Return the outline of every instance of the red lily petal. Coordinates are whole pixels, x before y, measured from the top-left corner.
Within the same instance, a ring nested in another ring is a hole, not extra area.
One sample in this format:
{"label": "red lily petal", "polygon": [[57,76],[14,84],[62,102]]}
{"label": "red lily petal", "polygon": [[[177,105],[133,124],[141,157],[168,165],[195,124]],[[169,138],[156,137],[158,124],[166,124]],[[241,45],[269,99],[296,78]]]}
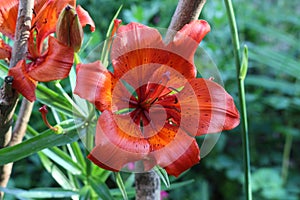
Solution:
{"label": "red lily petal", "polygon": [[184,155],[183,153],[177,160],[176,159],[173,163],[169,165],[164,167],[164,168],[167,172],[167,173],[176,177],[177,177],[183,172],[190,168],[196,164],[200,161],[200,151],[197,143],[195,139],[186,151],[185,151]]}
{"label": "red lily petal", "polygon": [[[223,87],[212,81],[199,78],[200,79],[192,79],[179,94],[179,100],[181,104],[182,111],[181,115],[182,119],[189,119],[188,121],[184,121],[181,125],[189,134],[195,135],[200,135],[210,133],[215,133],[235,128],[239,123],[239,113],[237,109],[231,96],[225,91]],[[199,130],[195,134],[195,126]]]}
{"label": "red lily petal", "polygon": [[90,29],[92,33],[93,32],[95,31],[95,26],[94,22],[87,11],[83,9],[79,4],[76,8],[76,11],[78,15],[80,23],[81,23],[82,27],[85,27],[87,24],[90,25]]}
{"label": "red lily petal", "polygon": [[154,135],[148,138],[149,144],[150,144],[151,152],[156,151],[157,151],[164,148],[172,142],[173,142],[175,138],[178,131],[178,126],[168,125],[170,124],[165,124],[163,128],[158,132]]}
{"label": "red lily petal", "polygon": [[1,33],[11,38],[12,40],[14,37],[15,32],[17,17],[18,13],[18,9],[19,1],[17,0],[11,0],[9,1],[5,0],[1,0],[0,3],[0,27]]}
{"label": "red lily petal", "polygon": [[152,63],[161,63],[160,59],[161,60],[165,58],[160,56],[159,52],[153,51],[151,48],[157,49],[163,46],[162,39],[160,33],[155,29],[136,23],[131,23],[125,26],[120,26],[117,31],[117,35],[114,39],[112,46],[111,55],[112,62],[114,67],[114,73],[116,78],[120,78],[124,74],[135,67],[145,64]]}
{"label": "red lily petal", "polygon": [[195,20],[186,25],[179,31],[178,31],[173,39],[173,41],[169,44],[169,48],[173,49],[176,52],[184,58],[188,59],[193,64],[193,60],[194,54],[199,44],[206,34],[210,31],[210,27],[208,23],[206,21],[202,20]]}
{"label": "red lily petal", "polygon": [[163,128],[155,135],[149,138],[148,139],[151,149],[150,157],[152,157],[156,160],[157,164],[166,169],[168,174],[172,175],[177,176],[181,173],[199,162],[200,158],[199,149],[197,144],[194,138],[187,135],[184,131],[180,129],[180,127],[169,124],[165,124],[164,128]]}
{"label": "red lily petal", "polygon": [[204,20],[195,20],[185,25],[178,33],[178,35],[176,35],[173,42],[186,42],[184,41],[180,41],[183,39],[181,34],[183,34],[190,37],[196,41],[196,42],[200,43],[201,41],[210,30],[210,27],[208,23]]}
{"label": "red lily petal", "polygon": [[28,74],[32,79],[43,82],[47,82],[49,81],[63,79],[67,77],[71,68],[73,64],[74,53],[73,49],[74,48],[68,47],[59,42],[56,38],[53,37],[49,37],[49,45],[48,50],[44,56],[39,58],[35,61],[29,64],[28,70]]}
{"label": "red lily petal", "polygon": [[110,72],[102,65],[100,61],[95,61],[97,62],[86,64],[81,64],[77,65],[77,74],[76,85],[74,93],[96,105],[97,109],[101,111],[106,109],[110,109],[111,103],[111,91],[112,83],[111,79],[112,79]]}
{"label": "red lily petal", "polygon": [[96,135],[96,146],[90,153],[89,158],[96,164],[101,167],[110,170],[119,171],[126,163],[133,162],[144,159],[147,155],[149,151],[149,145],[147,141],[141,137],[134,137],[121,130],[115,122],[114,117],[112,113],[108,111],[104,111],[99,118],[97,126]]}
{"label": "red lily petal", "polygon": [[137,23],[132,22],[124,26],[120,26],[117,31],[117,36],[114,40],[114,42],[112,46],[112,50],[111,55],[112,60],[117,58],[131,51],[138,50],[146,48],[158,48],[162,47],[162,38],[160,34],[156,29],[148,27],[144,25]]}
{"label": "red lily petal", "polygon": [[[196,70],[193,65],[193,61],[185,59],[186,53],[180,53],[186,51],[191,52],[187,48],[191,48],[189,46],[181,47],[180,48],[185,50],[179,50],[175,43],[171,46],[167,46],[163,43],[162,38],[159,32],[155,29],[136,23],[132,23],[120,27],[117,32],[117,35],[114,40],[112,46],[111,57],[114,68],[114,73],[117,79],[119,78],[127,72],[131,70],[136,67],[147,64],[150,65],[158,64],[162,64],[172,68],[176,70],[183,75],[188,79],[196,77]],[[194,56],[192,55],[188,55],[188,58]]]}
{"label": "red lily petal", "polygon": [[18,91],[20,93],[27,99],[32,102],[33,100],[34,102],[36,98],[35,94],[35,90],[37,83],[37,82],[31,79],[28,75],[26,71],[26,64],[24,60],[22,60],[18,62],[17,65],[9,69],[8,75],[13,77],[14,78],[12,87]]}
{"label": "red lily petal", "polygon": [[8,45],[1,39],[0,40],[0,59],[4,59],[6,58],[10,59],[11,55],[12,48]]}
{"label": "red lily petal", "polygon": [[131,108],[131,101],[133,104],[135,100],[136,102],[136,99],[129,91],[122,82],[123,81],[118,81],[113,88],[112,93],[112,111],[114,112],[119,111],[123,109]]}

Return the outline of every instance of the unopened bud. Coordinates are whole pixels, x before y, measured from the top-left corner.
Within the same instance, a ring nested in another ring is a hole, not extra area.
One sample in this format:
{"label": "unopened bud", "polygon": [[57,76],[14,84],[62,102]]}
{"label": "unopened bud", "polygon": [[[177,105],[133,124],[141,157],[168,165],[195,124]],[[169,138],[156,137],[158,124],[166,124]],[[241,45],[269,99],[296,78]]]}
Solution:
{"label": "unopened bud", "polygon": [[56,28],[56,33],[58,40],[65,44],[65,45],[69,46],[73,48],[75,52],[79,51],[80,48],[83,40],[83,30],[79,20],[79,18],[77,14],[75,9],[69,5],[67,5],[60,14],[58,20]]}

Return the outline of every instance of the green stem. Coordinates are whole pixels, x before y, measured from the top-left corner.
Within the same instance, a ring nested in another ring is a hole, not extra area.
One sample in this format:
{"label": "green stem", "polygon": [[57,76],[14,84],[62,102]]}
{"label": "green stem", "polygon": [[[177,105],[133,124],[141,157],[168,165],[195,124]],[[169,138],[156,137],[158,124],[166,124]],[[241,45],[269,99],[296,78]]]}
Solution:
{"label": "green stem", "polygon": [[[226,9],[230,26],[231,32],[232,41],[236,67],[238,84],[239,98],[241,118],[242,137],[243,143],[244,165],[245,170],[244,174],[245,182],[245,187],[246,199],[248,200],[252,200],[251,182],[250,161],[249,139],[248,134],[248,130],[247,115],[245,95],[244,80],[246,74],[245,72],[247,68],[247,59],[243,65],[242,69],[241,70],[240,49],[239,40],[236,22],[233,8],[231,0],[224,0],[225,2]],[[240,74],[243,73],[243,75]]]}
{"label": "green stem", "polygon": [[290,156],[291,151],[292,147],[293,139],[293,135],[291,134],[287,134],[286,137],[284,148],[283,154],[282,171],[282,179],[284,183],[286,183],[288,175],[289,168]]}

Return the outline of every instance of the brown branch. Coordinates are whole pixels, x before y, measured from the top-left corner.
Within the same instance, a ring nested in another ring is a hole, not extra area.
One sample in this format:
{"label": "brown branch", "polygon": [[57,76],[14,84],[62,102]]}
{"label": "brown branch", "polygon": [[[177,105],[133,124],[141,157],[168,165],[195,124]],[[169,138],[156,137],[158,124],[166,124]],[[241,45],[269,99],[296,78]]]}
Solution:
{"label": "brown branch", "polygon": [[9,76],[7,76],[4,81],[4,83],[0,91],[0,149],[4,147],[8,146],[9,143],[11,138],[11,131],[12,119],[16,104],[17,99],[18,95],[12,88],[12,84],[13,78]]}
{"label": "brown branch", "polygon": [[[179,0],[178,4],[167,31],[165,43],[169,43],[177,32],[186,24],[193,20],[198,19],[202,9],[206,1],[207,0]],[[139,173],[135,175],[136,193],[136,200],[160,200],[160,179],[156,172],[150,171],[152,172]]]}
{"label": "brown branch", "polygon": [[12,138],[9,144],[9,146],[12,146],[21,143],[24,136],[26,132],[27,126],[32,112],[33,106],[34,105],[33,102],[29,102],[28,100],[24,98],[21,105],[20,110],[18,114],[18,118],[15,124],[15,126],[13,131]]}
{"label": "brown branch", "polygon": [[[15,34],[15,42],[12,51],[12,56],[10,62],[10,68],[15,66],[19,61],[26,58],[27,50],[27,42],[30,34],[32,14],[34,5],[34,0],[20,0],[19,5],[18,15]],[[5,147],[9,145],[11,138],[12,126],[12,118],[18,99],[17,92],[12,89],[11,85],[13,81],[12,77],[6,77],[6,80],[12,79],[9,83],[5,82],[0,92],[0,134],[1,148]],[[0,167],[0,187],[5,187],[6,186],[10,176],[12,165],[11,163]],[[0,199],[4,198],[3,197],[3,193],[0,193]],[[15,138],[20,138],[17,136],[12,136]],[[23,124],[20,130],[23,130]],[[21,114],[19,118],[22,118]]]}
{"label": "brown branch", "polygon": [[179,0],[177,7],[173,15],[172,19],[168,28],[168,31],[166,35],[166,39],[167,43],[170,42],[176,33],[176,31],[178,31],[186,24],[193,20],[195,20],[199,18],[201,12],[206,0]]}
{"label": "brown branch", "polygon": [[156,172],[152,171],[148,172],[140,173],[135,174],[136,195],[136,200],[160,200],[160,189],[161,187],[160,178],[157,174]]}

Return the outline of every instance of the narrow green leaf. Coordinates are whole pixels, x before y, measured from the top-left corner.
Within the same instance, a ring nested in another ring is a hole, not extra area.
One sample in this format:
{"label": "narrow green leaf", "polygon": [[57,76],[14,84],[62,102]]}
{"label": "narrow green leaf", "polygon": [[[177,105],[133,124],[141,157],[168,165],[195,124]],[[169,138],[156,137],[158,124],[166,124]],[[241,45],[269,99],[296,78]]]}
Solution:
{"label": "narrow green leaf", "polygon": [[293,95],[296,93],[298,87],[299,88],[300,87],[296,82],[294,83],[286,81],[282,79],[279,80],[275,78],[271,78],[264,75],[249,75],[245,81],[245,84],[254,86],[261,87],[267,90],[278,91],[279,91],[284,94]]}
{"label": "narrow green leaf", "polygon": [[83,167],[73,161],[72,159],[68,154],[56,147],[52,147],[51,149],[47,149],[43,150],[43,153],[52,160],[65,169],[72,174],[76,175],[81,174],[82,174],[82,171]]}
{"label": "narrow green leaf", "polygon": [[3,81],[5,76],[6,78],[8,70],[8,69],[9,68],[0,62],[0,77]]}
{"label": "narrow green leaf", "polygon": [[277,74],[279,73],[286,74],[290,75],[290,76],[298,78],[298,77],[300,73],[299,63],[294,59],[287,55],[285,55],[281,53],[276,52],[272,49],[268,48],[256,47],[255,45],[251,45],[251,47],[249,50],[249,58],[259,63],[263,64],[272,68],[275,69]]}
{"label": "narrow green leaf", "polygon": [[67,144],[68,151],[69,151],[73,161],[76,162],[84,168],[86,165],[84,156],[82,151],[78,142],[74,142],[70,144]]}
{"label": "narrow green leaf", "polygon": [[277,38],[275,39],[283,42],[286,43],[291,46],[299,49],[300,47],[300,43],[294,42],[298,39],[296,37],[291,34],[289,34],[283,30],[277,28],[279,27],[273,26],[266,26],[265,24],[255,23],[252,22],[247,20],[242,20],[242,23],[245,23],[245,27],[246,26],[252,30],[264,35],[267,35],[272,38]]}
{"label": "narrow green leaf", "polygon": [[171,187],[162,186],[162,190],[169,190],[167,191],[177,189],[188,185],[194,182],[194,180],[186,180],[188,181],[183,181],[179,183],[173,183],[169,186]]}
{"label": "narrow green leaf", "polygon": [[133,186],[135,181],[135,175],[136,174],[132,173],[130,175],[126,180],[124,184],[125,186],[125,188],[129,188]]}
{"label": "narrow green leaf", "polygon": [[107,67],[109,63],[109,59],[108,58],[110,46],[109,45],[109,39],[111,36],[111,32],[113,28],[114,24],[114,20],[116,19],[120,12],[123,6],[124,5],[121,5],[114,16],[113,19],[112,19],[106,34],[106,38],[107,38],[104,42],[101,55],[100,58],[100,59],[103,64],[103,65]]}
{"label": "narrow green leaf", "polygon": [[63,172],[45,155],[46,154],[42,152],[38,152],[38,155],[43,165],[48,172],[61,187],[65,189],[69,189],[70,190],[75,189],[73,185],[70,182]]}
{"label": "narrow green leaf", "polygon": [[243,53],[242,58],[241,66],[239,75],[239,79],[244,80],[247,74],[248,66],[248,49],[247,45],[244,45]]}
{"label": "narrow green leaf", "polygon": [[[116,199],[122,199],[123,197],[123,196],[119,189],[117,188],[113,188],[115,189],[110,189],[110,192],[112,196]],[[127,194],[128,198],[132,199],[134,198],[136,193],[135,188],[131,187],[132,188],[127,188]]]}
{"label": "narrow green leaf", "polygon": [[[93,179],[99,182],[105,182],[109,177],[112,173],[112,171],[106,170],[101,168],[94,164],[92,164],[92,173],[91,173],[93,177]],[[91,163],[91,161],[90,160],[86,161]]]}
{"label": "narrow green leaf", "polygon": [[78,192],[73,191],[69,190],[65,190],[61,188],[37,188],[29,190],[24,190],[16,188],[6,188],[0,187],[0,191],[2,191],[8,194],[14,195],[15,196],[19,198],[33,198],[37,199],[42,198],[71,198],[75,196],[78,196]]}
{"label": "narrow green leaf", "polygon": [[155,172],[159,175],[161,179],[164,183],[166,187],[170,187],[170,183],[168,175],[166,171],[164,170],[166,169],[164,169],[159,166],[155,166],[154,169]]}
{"label": "narrow green leaf", "polygon": [[123,182],[123,180],[120,173],[118,172],[114,173],[116,174],[116,181],[117,185],[120,190],[124,200],[128,200],[128,198],[125,186]]}
{"label": "narrow green leaf", "polygon": [[75,141],[78,140],[78,134],[76,130],[77,128],[74,124],[74,123],[69,121],[65,121],[60,125],[67,131],[63,134],[56,134],[51,130],[47,130],[42,133],[27,140],[17,145],[0,149],[0,165],[2,165],[19,160],[39,151],[44,149],[53,147],[54,146],[59,146],[67,144]]}
{"label": "narrow green leaf", "polygon": [[90,189],[91,190],[90,186],[86,185],[80,189],[79,194],[80,195],[79,200],[87,200],[91,199],[91,193]]}
{"label": "narrow green leaf", "polygon": [[80,113],[79,117],[80,116],[86,116],[86,115],[82,109],[81,109],[79,105],[76,104],[73,100],[66,92],[62,86],[61,87],[60,81],[56,81],[55,85],[60,91],[64,97],[72,106],[72,110],[75,116],[79,116],[76,114]]}
{"label": "narrow green leaf", "polygon": [[106,200],[113,200],[113,197],[112,197],[110,192],[109,189],[105,183],[101,182],[96,182],[92,179],[89,179],[89,182],[91,186],[96,193],[101,199]]}
{"label": "narrow green leaf", "polygon": [[74,112],[72,105],[66,98],[50,89],[45,86],[41,84],[39,84],[37,85],[36,94],[37,100],[41,102],[43,104],[45,104],[56,109],[61,112],[71,117],[75,116],[82,117],[81,113],[79,112]]}
{"label": "narrow green leaf", "polygon": [[[75,89],[76,83],[76,72],[75,67],[72,67],[69,74],[69,80],[72,91],[76,90]],[[77,57],[79,57],[78,55]]]}

